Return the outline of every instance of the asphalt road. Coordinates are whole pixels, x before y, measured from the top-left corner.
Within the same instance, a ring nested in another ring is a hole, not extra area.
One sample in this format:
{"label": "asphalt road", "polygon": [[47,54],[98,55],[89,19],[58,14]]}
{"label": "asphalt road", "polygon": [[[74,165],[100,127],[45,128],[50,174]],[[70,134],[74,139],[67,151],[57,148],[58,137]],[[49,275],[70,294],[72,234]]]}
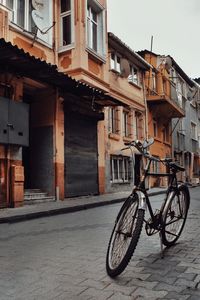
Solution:
{"label": "asphalt road", "polygon": [[[189,214],[184,231],[177,245],[167,250],[163,260],[160,256],[159,236],[147,237],[144,230],[132,260],[126,270],[114,281],[107,276],[105,269],[105,258],[107,246],[114,220],[121,204],[106,206],[64,215],[55,216],[18,223],[0,225],[0,299],[5,300],[13,299],[18,300],[44,300],[56,299],[60,300],[87,299],[99,300],[104,299],[114,300],[121,299],[193,299],[200,299],[200,187],[191,189],[192,200]],[[158,206],[163,195],[152,198],[154,206]]]}

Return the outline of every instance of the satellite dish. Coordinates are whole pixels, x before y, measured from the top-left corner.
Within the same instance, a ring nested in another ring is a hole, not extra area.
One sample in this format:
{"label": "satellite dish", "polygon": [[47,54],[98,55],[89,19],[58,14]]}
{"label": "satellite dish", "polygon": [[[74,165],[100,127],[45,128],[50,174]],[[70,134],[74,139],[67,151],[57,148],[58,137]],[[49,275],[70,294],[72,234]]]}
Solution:
{"label": "satellite dish", "polygon": [[32,12],[32,18],[35,24],[39,30],[42,34],[46,33],[46,30],[51,26],[49,22],[49,14],[48,5],[48,1],[44,0],[32,0],[32,4],[34,8]]}
{"label": "satellite dish", "polygon": [[130,65],[127,59],[123,58],[120,60],[121,74],[122,76],[127,78],[130,74]]}
{"label": "satellite dish", "polygon": [[46,26],[44,17],[43,13],[38,10],[33,10],[32,13],[32,17],[35,24],[40,30],[44,29]]}

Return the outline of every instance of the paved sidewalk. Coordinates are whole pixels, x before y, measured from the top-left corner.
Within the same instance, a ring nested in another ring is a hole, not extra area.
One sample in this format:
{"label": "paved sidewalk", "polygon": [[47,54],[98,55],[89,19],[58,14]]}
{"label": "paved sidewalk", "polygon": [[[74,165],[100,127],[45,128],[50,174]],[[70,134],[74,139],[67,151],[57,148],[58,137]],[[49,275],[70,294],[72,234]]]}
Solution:
{"label": "paved sidewalk", "polygon": [[[18,222],[36,218],[67,213],[69,213],[100,206],[122,202],[126,199],[130,192],[119,192],[117,193],[113,193],[95,196],[89,196],[72,198],[68,198],[63,201],[59,201],[28,205],[22,207],[16,208],[8,208],[0,210],[0,223],[5,223]],[[149,192],[150,196],[161,194],[165,192],[165,188],[152,188]]]}

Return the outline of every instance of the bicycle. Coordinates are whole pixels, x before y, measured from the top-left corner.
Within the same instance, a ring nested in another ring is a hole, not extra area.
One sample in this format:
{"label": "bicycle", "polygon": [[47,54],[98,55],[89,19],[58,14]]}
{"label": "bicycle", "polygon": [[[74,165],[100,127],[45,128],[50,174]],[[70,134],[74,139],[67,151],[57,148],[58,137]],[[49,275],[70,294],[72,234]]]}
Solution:
{"label": "bicycle", "polygon": [[[110,277],[114,277],[122,273],[127,266],[134,252],[141,234],[144,221],[145,223],[145,229],[148,236],[159,233],[161,245],[161,253],[163,258],[163,245],[169,247],[175,244],[179,238],[181,234],[185,224],[190,203],[190,197],[189,190],[186,184],[177,182],[177,173],[186,169],[174,162],[169,158],[160,159],[151,155],[147,152],[147,148],[153,144],[154,139],[152,138],[143,142],[138,141],[133,141],[129,143],[125,143],[126,147],[121,150],[136,148],[147,160],[139,184],[133,187],[133,189],[130,195],[123,204],[116,218],[115,224],[108,244],[106,259],[106,269],[107,273]],[[159,177],[166,176],[169,178],[165,198],[160,208],[153,211],[145,185],[145,181],[148,176],[155,176]],[[151,173],[150,168],[153,161],[161,162],[169,171],[165,173]],[[145,218],[145,212],[148,209],[150,217],[147,221]]]}

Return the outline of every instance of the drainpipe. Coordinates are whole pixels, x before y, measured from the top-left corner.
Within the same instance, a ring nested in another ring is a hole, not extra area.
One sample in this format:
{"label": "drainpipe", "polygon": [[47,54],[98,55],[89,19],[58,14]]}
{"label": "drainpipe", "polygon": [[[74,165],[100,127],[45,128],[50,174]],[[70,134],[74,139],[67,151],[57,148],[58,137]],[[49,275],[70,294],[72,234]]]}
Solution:
{"label": "drainpipe", "polygon": [[148,113],[147,102],[146,95],[145,82],[144,73],[142,74],[143,90],[144,99],[145,109],[145,138],[148,139]]}
{"label": "drainpipe", "polygon": [[55,96],[55,100],[54,117],[54,159],[55,175],[55,200],[58,201],[59,199],[59,192],[58,179],[57,162],[57,109],[57,103],[59,95],[58,94],[58,89],[56,88]]}
{"label": "drainpipe", "polygon": [[58,13],[58,4],[56,4],[57,1],[54,2],[53,17],[53,24],[54,22],[55,26],[53,26],[53,43],[54,59],[54,63],[57,67],[58,65],[58,39],[59,41],[58,37],[57,30],[56,31],[58,22],[56,22]]}

